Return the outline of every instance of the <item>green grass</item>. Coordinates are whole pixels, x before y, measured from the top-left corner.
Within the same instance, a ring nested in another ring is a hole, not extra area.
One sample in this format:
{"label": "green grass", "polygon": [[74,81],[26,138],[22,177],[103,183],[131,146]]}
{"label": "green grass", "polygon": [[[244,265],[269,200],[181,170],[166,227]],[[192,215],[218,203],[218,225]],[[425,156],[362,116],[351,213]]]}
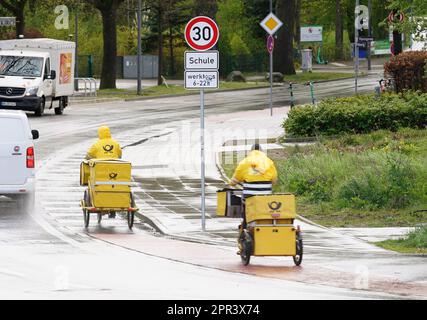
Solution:
{"label": "green grass", "polygon": [[[330,80],[352,77],[351,73],[316,73],[299,73],[295,75],[285,75],[285,81],[290,81],[294,83],[305,83],[309,81]],[[149,87],[143,89],[142,97],[150,97],[163,96],[181,94],[194,94],[198,90],[186,90],[182,85],[162,85],[160,86]],[[229,82],[221,81],[219,90],[225,90],[248,89],[264,87],[268,86],[268,81],[264,79],[257,81],[250,81],[245,83],[239,82]],[[98,97],[101,98],[130,99],[141,98],[137,95],[135,90],[119,89],[103,89],[98,91]]]}
{"label": "green grass", "polygon": [[317,72],[313,72],[311,73],[298,73],[295,75],[285,75],[284,78],[285,81],[296,83],[305,83],[311,81],[313,82],[318,81],[333,80],[353,77],[355,75],[352,73],[343,73]]}
{"label": "green grass", "polygon": [[403,253],[427,254],[427,227],[425,226],[416,229],[416,230],[410,233],[406,237],[396,240],[388,240],[380,242],[374,243],[383,248]]}
{"label": "green grass", "polygon": [[[183,86],[179,85],[162,85],[160,86],[149,87],[143,89],[142,97],[148,97],[163,96],[181,94],[193,94],[198,91],[191,90],[186,90]],[[98,91],[98,97],[107,97],[121,99],[129,99],[138,98],[142,96],[137,95],[135,91],[122,89],[104,89]],[[227,90],[246,89],[257,88],[266,86],[266,82],[248,82],[244,83],[234,82],[220,82],[220,86],[219,90]]]}
{"label": "green grass", "polygon": [[[299,72],[294,75],[284,75],[284,81],[288,82],[297,83],[306,83],[310,81],[317,81],[334,80],[353,77],[355,75],[352,73],[343,73],[323,72],[319,72],[303,73]],[[269,80],[265,78],[266,73],[244,73],[245,77],[249,78],[250,77],[255,77],[260,78],[262,82],[269,82]]]}
{"label": "green grass", "polygon": [[[279,174],[279,183],[274,189],[278,192],[294,192],[297,196],[299,214],[318,223],[328,226],[343,227],[413,226],[426,221],[426,214],[418,210],[427,209],[427,167],[424,162],[427,157],[427,130],[402,129],[395,132],[381,131],[360,135],[346,135],[336,138],[320,138],[316,143],[306,146],[288,146],[278,150],[269,150],[268,155],[275,161]],[[233,160],[223,165],[226,175],[232,176],[236,164]]]}

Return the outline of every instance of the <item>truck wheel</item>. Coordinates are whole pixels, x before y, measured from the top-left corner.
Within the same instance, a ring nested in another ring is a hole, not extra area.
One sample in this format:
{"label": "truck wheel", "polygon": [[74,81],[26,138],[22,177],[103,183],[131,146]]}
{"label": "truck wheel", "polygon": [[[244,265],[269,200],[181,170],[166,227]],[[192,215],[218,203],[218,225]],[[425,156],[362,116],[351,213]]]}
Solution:
{"label": "truck wheel", "polygon": [[54,110],[56,115],[62,115],[64,111],[65,107],[65,102],[64,98],[60,98],[59,103],[59,107],[55,108]]}
{"label": "truck wheel", "polygon": [[44,113],[45,107],[46,102],[44,97],[42,97],[42,98],[37,109],[36,108],[35,114],[37,117],[41,117]]}

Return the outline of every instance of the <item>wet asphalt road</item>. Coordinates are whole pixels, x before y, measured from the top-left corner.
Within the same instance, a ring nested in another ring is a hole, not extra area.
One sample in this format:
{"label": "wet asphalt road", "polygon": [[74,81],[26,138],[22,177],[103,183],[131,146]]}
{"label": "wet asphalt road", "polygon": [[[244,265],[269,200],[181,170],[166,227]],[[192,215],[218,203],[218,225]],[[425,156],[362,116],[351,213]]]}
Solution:
{"label": "wet asphalt road", "polygon": [[[22,280],[22,284],[16,287],[16,296],[20,297],[19,287],[26,292],[25,288],[34,286],[34,290],[28,289],[28,297],[56,297],[57,285],[52,290],[26,279],[33,279],[40,275],[40,279],[34,282],[52,283],[52,277],[57,280],[63,270],[52,257],[58,256],[65,260],[66,270],[72,269],[79,281],[87,281],[84,272],[67,260],[86,261],[89,252],[101,252],[119,256],[124,255],[123,261],[138,261],[157,268],[168,270],[175,268],[174,263],[155,261],[143,255],[131,254],[127,255],[94,240],[83,230],[81,217],[70,215],[67,210],[80,200],[75,185],[69,182],[71,176],[76,178],[81,157],[81,153],[73,155],[73,151],[95,139],[97,128],[103,124],[109,125],[114,133],[125,133],[147,127],[142,140],[162,134],[169,124],[177,121],[195,118],[199,116],[198,96],[181,97],[156,99],[128,102],[113,102],[96,105],[75,105],[66,110],[64,116],[54,116],[50,111],[42,119],[29,116],[32,127],[40,131],[41,138],[37,143],[37,154],[39,178],[38,187],[38,202],[47,201],[50,206],[40,205],[26,214],[17,212],[13,204],[2,199],[0,207],[0,255],[11,258],[7,269],[3,264],[0,268],[0,279],[7,279],[12,275]],[[206,95],[206,114],[230,113],[240,111],[265,109],[268,105],[268,89],[258,89],[256,90],[221,93],[213,93]],[[109,297],[128,297],[135,289],[140,295],[134,298],[173,298],[178,292],[153,291],[155,281],[143,290],[137,290],[133,286],[132,277],[114,273],[116,277],[124,277],[124,288],[110,281],[105,282],[108,291],[102,289],[103,277],[91,281],[91,289],[87,289],[85,297],[97,296],[101,293]],[[350,94],[354,91],[352,79],[316,85],[316,99],[332,96],[340,96]],[[325,291],[306,291],[300,297],[353,297],[352,293],[329,289]],[[274,88],[275,96],[274,106],[289,106],[289,93],[286,87]],[[371,92],[377,83],[377,75],[361,78],[359,92]],[[294,93],[298,104],[310,101],[308,86],[299,86]],[[101,231],[129,233],[124,222],[119,220],[109,222],[109,228]],[[210,271],[200,270],[187,265],[182,271],[184,275],[194,274],[204,280]],[[195,293],[197,288],[194,284],[180,284],[188,293],[182,297],[199,297]],[[51,274],[42,276],[33,265],[37,265],[41,270],[44,263],[53,263]],[[62,172],[60,163],[66,161],[75,165],[75,172]],[[120,268],[121,264],[103,256],[98,260],[89,262],[95,267],[104,259]],[[145,233],[151,229],[141,221],[137,221],[137,232]],[[268,287],[267,280],[253,280],[253,287]],[[219,280],[227,282],[230,278],[239,276],[217,275]],[[285,299],[288,291],[279,286],[276,291],[281,293]],[[22,269],[22,274],[14,275],[10,270]],[[124,144],[137,143],[132,135],[128,135],[133,138]],[[72,291],[66,291],[65,297],[73,297]],[[4,290],[0,292],[0,297],[8,297]],[[178,268],[172,274],[181,275]],[[81,286],[77,285],[75,290],[82,290]],[[304,291],[302,284],[298,289]],[[19,266],[14,261],[21,262]],[[27,265],[20,260],[26,261]]]}
{"label": "wet asphalt road", "polygon": [[[181,120],[185,120],[199,117],[199,101],[198,96],[177,97],[126,102],[115,102],[87,105],[75,105],[68,108],[63,116],[55,116],[50,109],[43,118],[37,118],[29,114],[30,122],[33,129],[39,130],[41,138],[36,142],[37,150],[37,164],[40,169],[63,149],[90,140],[95,140],[98,126],[105,124],[111,127],[112,133],[131,131],[154,125],[160,126]],[[206,114],[218,114],[252,110],[258,110],[268,108],[268,89],[263,88],[254,90],[206,94]],[[10,204],[6,206],[1,206],[0,228],[10,230],[7,235],[0,234],[0,242],[7,242],[22,241],[22,234],[31,241],[32,237],[36,241],[55,241],[41,231],[37,224],[28,228],[20,229],[10,228],[11,221],[2,219],[3,214],[11,215],[12,223],[20,224],[22,217],[13,222],[16,211]],[[336,82],[319,83],[315,87],[315,95],[317,100],[327,97],[349,95],[354,92],[354,79],[349,79]],[[290,95],[287,86],[274,88],[274,106],[288,106],[290,102]],[[294,95],[297,103],[309,103],[311,99],[308,86],[300,85],[295,87]],[[378,75],[361,78],[359,92],[372,92],[378,81]],[[131,140],[129,144],[136,142]],[[30,236],[34,232],[34,237]]]}

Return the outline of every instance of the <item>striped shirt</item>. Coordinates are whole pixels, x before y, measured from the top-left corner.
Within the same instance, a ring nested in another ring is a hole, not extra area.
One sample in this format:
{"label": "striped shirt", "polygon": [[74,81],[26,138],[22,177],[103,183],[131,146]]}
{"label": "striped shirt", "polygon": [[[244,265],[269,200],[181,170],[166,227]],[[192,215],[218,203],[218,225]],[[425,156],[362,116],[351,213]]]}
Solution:
{"label": "striped shirt", "polygon": [[244,182],[243,185],[243,195],[245,196],[264,195],[268,195],[272,194],[272,182],[264,182],[261,181],[257,182]]}

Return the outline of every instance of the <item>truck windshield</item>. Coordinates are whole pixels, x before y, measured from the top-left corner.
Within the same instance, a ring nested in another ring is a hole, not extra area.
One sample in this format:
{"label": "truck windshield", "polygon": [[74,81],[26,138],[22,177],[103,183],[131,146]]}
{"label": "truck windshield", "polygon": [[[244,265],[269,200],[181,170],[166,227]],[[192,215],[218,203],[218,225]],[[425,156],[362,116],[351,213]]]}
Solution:
{"label": "truck windshield", "polygon": [[42,73],[43,62],[43,58],[35,57],[11,56],[0,56],[0,75],[7,76],[37,77],[40,77]]}

